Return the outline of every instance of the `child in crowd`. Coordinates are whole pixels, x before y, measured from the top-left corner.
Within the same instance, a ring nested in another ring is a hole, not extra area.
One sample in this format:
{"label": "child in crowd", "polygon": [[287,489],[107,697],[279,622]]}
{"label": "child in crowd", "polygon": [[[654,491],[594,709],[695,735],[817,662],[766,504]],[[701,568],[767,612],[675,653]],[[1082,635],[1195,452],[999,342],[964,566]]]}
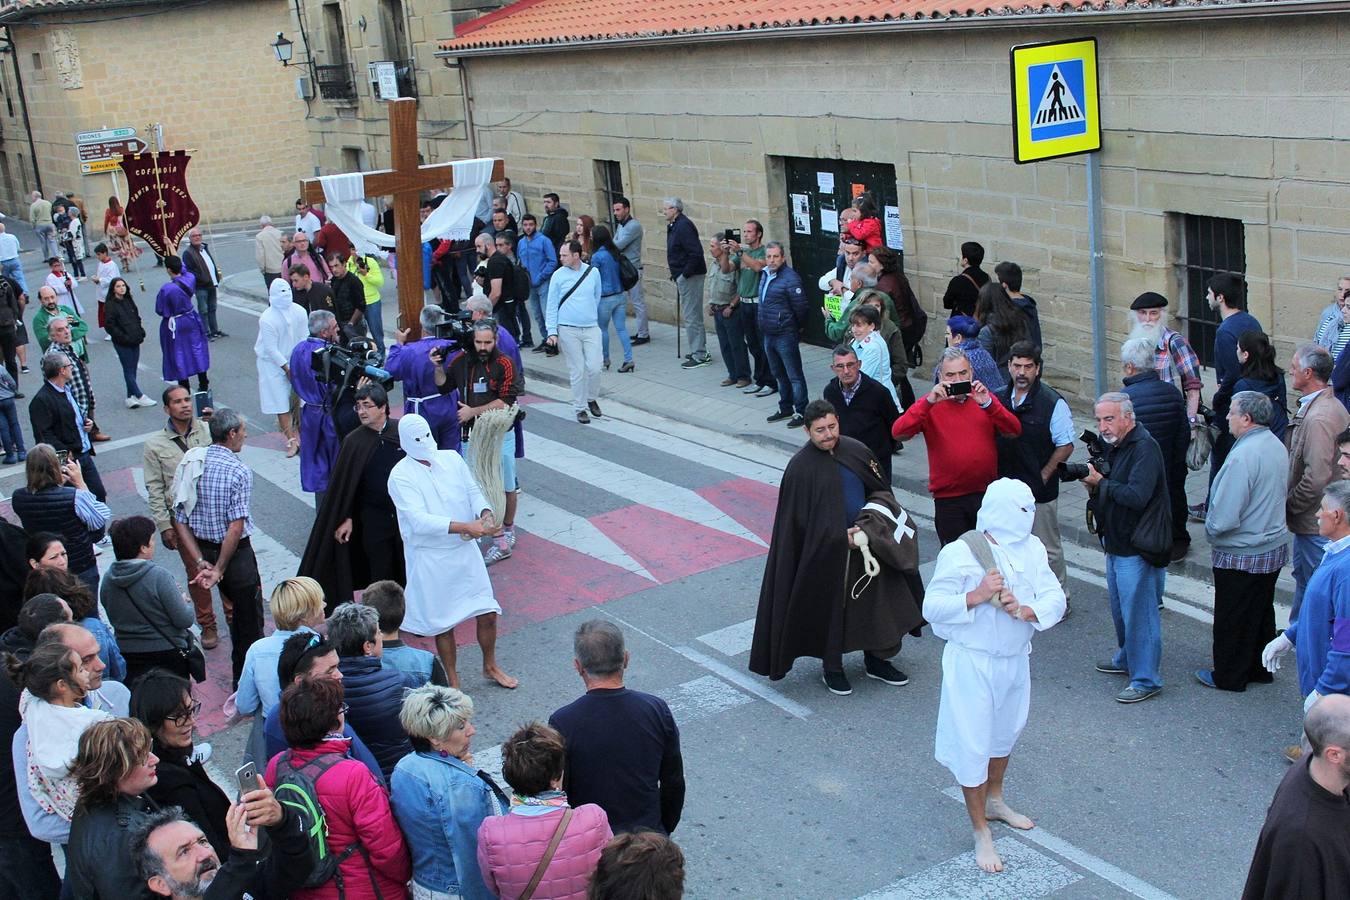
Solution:
{"label": "child in crowd", "polygon": [[849,320],[853,339],[851,344],[859,359],[862,372],[884,386],[899,407],[899,402],[893,382],[889,347],[879,333],[880,313],[876,308],[868,304],[860,304],[850,313]]}
{"label": "child in crowd", "polygon": [[360,603],[375,609],[379,617],[378,624],[383,640],[381,660],[383,669],[394,669],[402,673],[406,689],[415,689],[429,682],[441,686],[450,686],[440,659],[433,653],[406,645],[401,641],[400,628],[405,616],[405,598],[403,588],[393,580],[381,580],[373,583],[362,592]]}

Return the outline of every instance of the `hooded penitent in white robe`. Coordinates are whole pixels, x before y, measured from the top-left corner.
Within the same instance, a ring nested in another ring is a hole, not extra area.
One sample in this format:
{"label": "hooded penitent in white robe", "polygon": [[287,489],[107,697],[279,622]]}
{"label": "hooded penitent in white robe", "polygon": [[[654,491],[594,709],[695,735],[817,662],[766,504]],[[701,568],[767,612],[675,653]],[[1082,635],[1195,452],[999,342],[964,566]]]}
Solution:
{"label": "hooded penitent in white robe", "polygon": [[963,787],[978,787],[988,780],[988,760],[1009,755],[1026,723],[1030,697],[1029,659],[1032,634],[1057,624],[1066,609],[1065,594],[1050,568],[1043,543],[1030,533],[1036,505],[1029,487],[1019,481],[1005,478],[995,481],[987,490],[977,520],[977,530],[992,538],[991,552],[1007,586],[1021,605],[1036,611],[1037,623],[1018,621],[991,601],[967,609],[965,595],[977,587],[986,573],[964,541],[955,541],[942,548],[926,591],[923,612],[935,635],[945,640],[942,683],[935,747],[936,759],[948,768]]}
{"label": "hooded penitent in white robe", "polygon": [[439,450],[426,420],[421,415],[405,414],[398,422],[400,444],[407,456],[395,465],[389,477],[388,490],[397,510],[407,569],[406,612],[402,629],[415,635],[432,636],[444,633],[465,620],[486,613],[500,613],[478,543],[449,532],[450,522],[472,522],[489,506],[462,458],[457,452]]}
{"label": "hooded penitent in white robe", "polygon": [[259,330],[254,349],[256,354],[261,412],[265,414],[276,415],[289,412],[291,387],[289,380],[282,366],[288,365],[294,347],[308,336],[307,315],[304,308],[293,302],[292,286],[283,278],[273,280],[269,290],[269,308],[262,313],[259,319]]}

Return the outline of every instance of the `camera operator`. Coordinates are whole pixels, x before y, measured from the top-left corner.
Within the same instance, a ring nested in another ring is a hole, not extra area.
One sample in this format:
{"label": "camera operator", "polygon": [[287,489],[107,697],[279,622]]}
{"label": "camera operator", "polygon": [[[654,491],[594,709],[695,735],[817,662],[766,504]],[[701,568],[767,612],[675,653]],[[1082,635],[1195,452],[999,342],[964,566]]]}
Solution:
{"label": "camera operator", "polygon": [[998,475],[1019,480],[1032,489],[1036,503],[1032,532],[1045,546],[1050,567],[1068,598],[1068,588],[1057,509],[1060,479],[1057,469],[1073,452],[1073,421],[1067,403],[1056,391],[1041,381],[1042,349],[1029,341],[1018,341],[1011,346],[1008,360],[1009,383],[993,395],[1021,421],[1021,434],[1015,437],[998,436]]}
{"label": "camera operator", "polygon": [[448,320],[442,306],[430,304],[423,307],[419,319],[422,337],[410,342],[411,331],[408,327],[395,330],[395,345],[390,347],[384,368],[397,380],[403,383],[404,414],[418,413],[426,419],[437,441],[438,449],[460,451],[460,427],[457,416],[458,394],[441,395],[433,376],[436,368],[429,355],[433,349],[440,348],[448,352],[456,346],[452,340],[436,336],[438,328]]}
{"label": "camera operator", "polygon": [[912,404],[892,426],[892,437],[903,441],[923,432],[928,449],[930,493],[934,496],[934,527],[943,546],[976,529],[977,516],[987,487],[998,477],[998,451],[995,440],[996,434],[1016,437],[1022,433],[1022,423],[978,380],[972,380],[972,365],[963,349],[949,346],[939,358],[939,381],[925,398]]}
{"label": "camera operator", "polygon": [[1144,426],[1157,443],[1163,455],[1171,513],[1173,542],[1169,560],[1177,561],[1185,557],[1191,541],[1187,528],[1186,476],[1188,472],[1186,460],[1190,440],[1191,426],[1186,413],[1186,401],[1179,387],[1162,380],[1157,370],[1156,355],[1152,344],[1147,340],[1137,338],[1125,341],[1121,348],[1123,391],[1131,399],[1137,422]]}
{"label": "camera operator", "polygon": [[335,387],[318,379],[313,362],[315,353],[337,343],[340,335],[337,318],[328,310],[315,310],[308,315],[309,337],[297,345],[291,353],[289,376],[293,388],[302,401],[300,420],[301,450],[301,482],[303,490],[315,493],[316,508],[321,508],[328,485],[329,475],[340,448],[334,413],[336,398],[333,394]]}
{"label": "camera operator", "polygon": [[[429,356],[435,367],[434,378],[439,391],[445,395],[455,390],[459,395],[457,418],[465,430],[461,438],[469,444],[465,455],[473,466],[474,442],[471,437],[474,420],[487,410],[508,408],[515,404],[523,388],[523,372],[511,358],[497,349],[498,325],[493,318],[482,318],[473,323],[473,349],[456,352],[447,363],[445,349],[431,349]],[[484,557],[489,566],[510,556],[514,543],[514,521],[519,492],[515,468],[516,435],[513,427],[504,434],[500,450],[502,481],[506,499],[502,524],[504,529]]]}
{"label": "camera operator", "polygon": [[1101,439],[1108,447],[1106,458],[1092,461],[1082,481],[1093,493],[1091,504],[1106,557],[1107,586],[1118,646],[1113,657],[1095,665],[1098,672],[1129,675],[1131,683],[1115,697],[1119,703],[1135,703],[1151,698],[1162,689],[1160,666],[1162,643],[1159,611],[1171,541],[1170,510],[1162,452],[1145,427],[1137,425],[1130,396],[1120,392],[1103,393],[1094,410]]}

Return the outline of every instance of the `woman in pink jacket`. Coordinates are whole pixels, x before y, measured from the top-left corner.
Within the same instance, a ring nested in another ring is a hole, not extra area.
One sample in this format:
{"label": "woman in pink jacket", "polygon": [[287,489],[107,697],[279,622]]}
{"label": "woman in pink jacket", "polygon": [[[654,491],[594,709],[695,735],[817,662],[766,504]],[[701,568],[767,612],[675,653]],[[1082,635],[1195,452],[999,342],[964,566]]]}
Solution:
{"label": "woman in pink jacket", "polygon": [[486,885],[504,900],[518,900],[539,868],[548,846],[568,813],[572,813],[557,848],[531,896],[531,900],[585,900],[588,884],[601,852],[613,835],[605,812],[594,803],[571,809],[561,788],[565,753],[563,737],[554,729],[541,723],[532,723],[519,729],[503,746],[503,776],[514,792],[508,814],[485,818],[478,831],[478,860]]}
{"label": "woman in pink jacket", "polygon": [[[310,766],[319,804],[323,808],[328,828],[327,844],[330,854],[339,855],[357,843],[360,847],[339,864],[344,900],[404,900],[411,871],[409,856],[386,795],[364,764],[349,758],[349,740],[342,735],[346,712],[341,681],[319,678],[293,684],[281,695],[280,718],[289,749],[273,758],[267,767],[266,783],[275,790],[280,770]],[[292,893],[294,900],[339,900],[339,890],[336,877],[320,885]]]}

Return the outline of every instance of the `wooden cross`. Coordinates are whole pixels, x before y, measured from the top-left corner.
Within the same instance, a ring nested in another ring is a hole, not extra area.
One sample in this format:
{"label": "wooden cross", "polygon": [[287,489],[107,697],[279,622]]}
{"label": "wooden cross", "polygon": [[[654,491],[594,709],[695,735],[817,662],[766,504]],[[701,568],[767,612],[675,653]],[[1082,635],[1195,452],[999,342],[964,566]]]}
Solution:
{"label": "wooden cross", "polygon": [[[404,328],[411,329],[413,339],[420,337],[420,312],[423,307],[420,203],[421,191],[453,187],[453,163],[418,166],[416,100],[410,97],[388,101],[393,168],[364,173],[365,196],[394,196],[396,251],[402,273],[398,281],[399,310]],[[300,181],[301,196],[308,204],[325,202],[322,184],[316,177]],[[504,162],[498,158],[494,162],[491,179],[494,183],[504,177]]]}

